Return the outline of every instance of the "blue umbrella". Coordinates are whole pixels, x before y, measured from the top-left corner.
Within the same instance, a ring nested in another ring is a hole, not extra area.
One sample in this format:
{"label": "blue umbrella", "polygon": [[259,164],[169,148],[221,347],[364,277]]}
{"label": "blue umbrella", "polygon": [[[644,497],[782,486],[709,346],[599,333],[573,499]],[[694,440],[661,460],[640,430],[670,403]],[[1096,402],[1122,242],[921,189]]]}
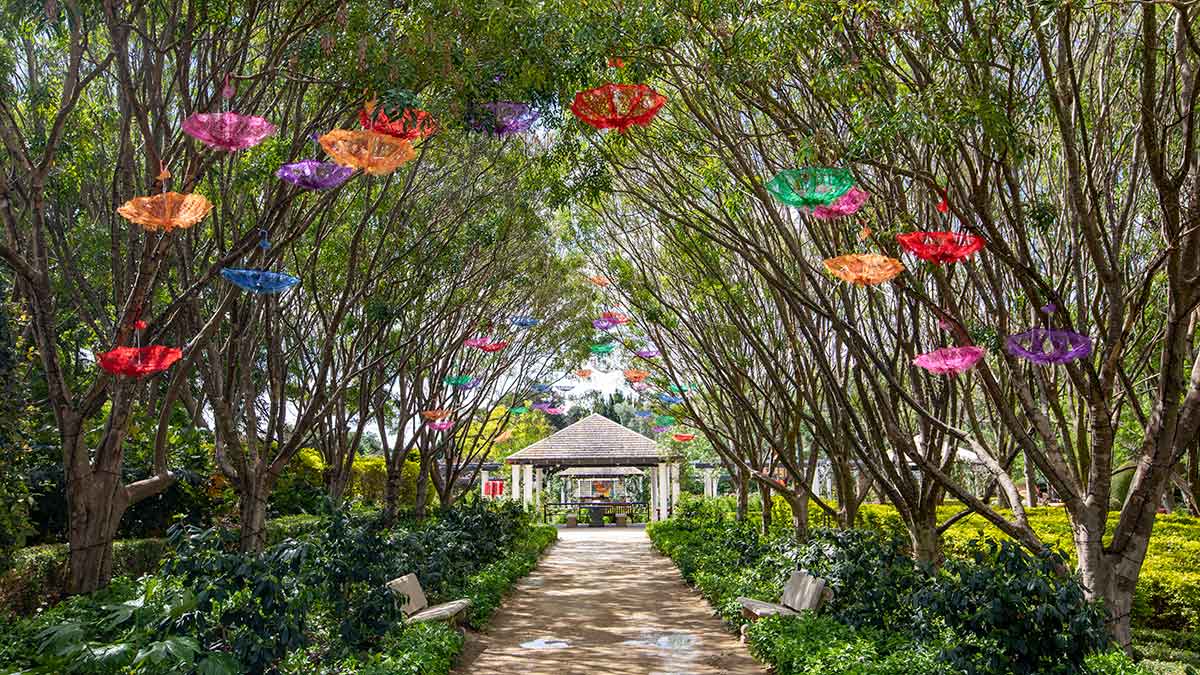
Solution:
{"label": "blue umbrella", "polygon": [[546,384],[534,384],[532,387],[533,391],[540,393],[546,393],[551,390],[551,386]]}
{"label": "blue umbrella", "polygon": [[511,323],[518,328],[529,328],[539,324],[539,319],[528,316],[515,316],[511,319]]}
{"label": "blue umbrella", "polygon": [[299,278],[283,273],[264,270],[231,268],[222,268],[221,273],[227,280],[248,291],[262,294],[282,292],[300,283]]}
{"label": "blue umbrella", "polygon": [[660,393],[659,398],[663,403],[670,405],[683,403],[684,399],[682,397],[669,394],[665,393]]}
{"label": "blue umbrella", "polygon": [[646,410],[639,410],[634,413],[636,417],[645,419],[646,418],[652,417],[654,413],[650,411]]}

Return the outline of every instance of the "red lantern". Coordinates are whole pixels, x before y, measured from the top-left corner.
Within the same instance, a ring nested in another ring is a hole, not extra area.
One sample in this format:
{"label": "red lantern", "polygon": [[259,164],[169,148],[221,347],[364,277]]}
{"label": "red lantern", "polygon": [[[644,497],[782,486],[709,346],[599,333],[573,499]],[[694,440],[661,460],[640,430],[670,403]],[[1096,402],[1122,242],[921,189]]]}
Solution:
{"label": "red lantern", "polygon": [[112,374],[133,377],[140,377],[157,373],[167,369],[182,357],[181,349],[157,345],[151,345],[144,347],[118,347],[108,352],[98,355],[99,364],[103,369]]}
{"label": "red lantern", "polygon": [[984,248],[985,242],[983,238],[973,234],[956,232],[933,232],[919,231],[897,235],[897,240],[901,247],[923,260],[936,264],[960,262]]}
{"label": "red lantern", "polygon": [[571,106],[572,112],[583,122],[597,129],[616,129],[621,133],[634,125],[646,126],[655,117],[667,99],[647,85],[642,84],[632,85],[609,83],[596,88],[577,93]]}

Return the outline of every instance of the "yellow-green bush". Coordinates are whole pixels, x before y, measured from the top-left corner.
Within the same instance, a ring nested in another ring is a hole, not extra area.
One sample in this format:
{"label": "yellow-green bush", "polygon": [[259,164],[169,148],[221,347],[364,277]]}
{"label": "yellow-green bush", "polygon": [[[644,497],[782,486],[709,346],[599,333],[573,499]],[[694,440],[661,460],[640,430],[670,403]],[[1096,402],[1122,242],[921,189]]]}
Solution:
{"label": "yellow-green bush", "polygon": [[[1200,519],[1179,515],[1158,515],[1147,555],[1137,586],[1134,611],[1134,624],[1140,627],[1200,630]],[[1061,549],[1073,558],[1074,552],[1070,522],[1065,511],[1056,507],[1027,508],[1030,524],[1044,541]],[[961,552],[972,539],[1004,539],[1005,535],[977,514],[957,522],[944,536],[947,555]],[[884,505],[864,505],[860,511],[859,525],[902,534],[903,526],[894,508]],[[954,504],[939,507],[939,520],[944,521],[962,508]],[[1114,512],[1109,517],[1109,534],[1114,530],[1119,515]]]}

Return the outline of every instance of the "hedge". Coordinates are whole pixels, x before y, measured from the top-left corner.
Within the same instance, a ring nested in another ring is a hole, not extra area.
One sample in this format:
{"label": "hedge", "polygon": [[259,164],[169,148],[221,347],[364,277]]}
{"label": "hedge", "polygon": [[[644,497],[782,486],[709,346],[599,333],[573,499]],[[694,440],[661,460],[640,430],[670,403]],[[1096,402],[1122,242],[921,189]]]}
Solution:
{"label": "hedge", "polygon": [[[1136,590],[1133,621],[1137,627],[1200,631],[1200,555],[1200,519],[1187,515],[1158,515]],[[1064,510],[1054,507],[1027,508],[1030,524],[1045,542],[1061,549],[1074,560],[1074,552],[1070,523]],[[1002,540],[1007,536],[978,515],[971,515],[958,522],[947,531],[944,539],[947,555],[963,552],[972,539]],[[900,534],[905,531],[895,509],[886,505],[864,505],[860,510],[860,525]],[[939,520],[943,521],[959,511],[961,507],[948,505],[939,508]],[[1118,514],[1112,512],[1109,519],[1109,533],[1115,528]]]}
{"label": "hedge", "polygon": [[[47,544],[23,548],[15,553],[13,567],[0,576],[0,612],[11,615],[24,616],[59,602],[63,596],[67,580],[68,544]],[[167,550],[165,538],[116,540],[113,547],[113,577],[127,576],[135,579],[156,570]],[[323,520],[318,516],[296,515],[273,519],[267,522],[268,545],[276,544],[288,538],[298,538],[318,527]]]}

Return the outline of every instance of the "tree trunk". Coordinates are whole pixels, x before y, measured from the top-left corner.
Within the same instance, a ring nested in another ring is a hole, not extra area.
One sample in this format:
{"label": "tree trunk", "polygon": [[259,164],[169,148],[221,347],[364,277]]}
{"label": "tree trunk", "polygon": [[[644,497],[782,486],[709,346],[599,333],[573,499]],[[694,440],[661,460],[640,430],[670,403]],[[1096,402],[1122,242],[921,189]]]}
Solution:
{"label": "tree trunk", "polygon": [[266,529],[267,499],[271,490],[271,482],[268,475],[254,475],[245,477],[241,482],[242,488],[239,492],[240,532],[240,551],[244,553],[261,553],[266,545]]}
{"label": "tree trunk", "polygon": [[1124,551],[1116,552],[1105,552],[1103,541],[1107,514],[1106,509],[1095,508],[1073,520],[1073,536],[1078,562],[1078,574],[1089,599],[1102,599],[1108,612],[1107,623],[1110,635],[1117,644],[1128,653],[1131,653],[1131,614],[1136,586],[1148,547],[1150,532],[1141,532],[1131,537]]}
{"label": "tree trunk", "polygon": [[737,499],[737,504],[735,518],[737,522],[745,522],[748,513],[749,481],[749,474],[745,469],[739,468],[735,477],[733,477],[736,485]]}
{"label": "tree trunk", "polygon": [[385,497],[384,502],[386,521],[390,524],[394,524],[398,515],[401,479],[401,468],[393,469],[393,462],[386,462],[387,474],[385,484]]}
{"label": "tree trunk", "polygon": [[1038,506],[1038,489],[1036,481],[1036,469],[1028,454],[1029,453],[1025,453],[1024,462],[1024,470],[1026,486],[1026,506],[1030,507],[1034,507]]}
{"label": "tree trunk", "polygon": [[915,513],[915,522],[910,524],[908,529],[914,557],[917,561],[929,563],[935,566],[940,566],[944,560],[943,542],[937,526],[936,510],[931,507],[929,514]]}
{"label": "tree trunk", "polygon": [[69,546],[69,569],[66,592],[72,594],[92,592],[107,585],[112,575],[112,545],[122,516],[129,503],[120,476],[109,473],[90,472],[82,476],[70,470],[68,474]]}
{"label": "tree trunk", "polygon": [[1200,440],[1192,444],[1189,454],[1187,465],[1188,483],[1190,487],[1191,498],[1190,503],[1192,515],[1200,517]]}
{"label": "tree trunk", "polygon": [[763,535],[767,535],[770,531],[773,513],[772,492],[769,487],[759,482],[758,486],[760,498],[762,506],[761,521],[761,530]]}
{"label": "tree trunk", "polygon": [[797,540],[802,542],[807,540],[809,535],[809,499],[802,497],[798,498],[791,498],[787,500],[792,513],[794,533]]}
{"label": "tree trunk", "polygon": [[419,520],[423,520],[427,514],[428,490],[430,478],[430,466],[431,460],[422,457],[420,460],[420,465],[415,492],[414,516]]}

